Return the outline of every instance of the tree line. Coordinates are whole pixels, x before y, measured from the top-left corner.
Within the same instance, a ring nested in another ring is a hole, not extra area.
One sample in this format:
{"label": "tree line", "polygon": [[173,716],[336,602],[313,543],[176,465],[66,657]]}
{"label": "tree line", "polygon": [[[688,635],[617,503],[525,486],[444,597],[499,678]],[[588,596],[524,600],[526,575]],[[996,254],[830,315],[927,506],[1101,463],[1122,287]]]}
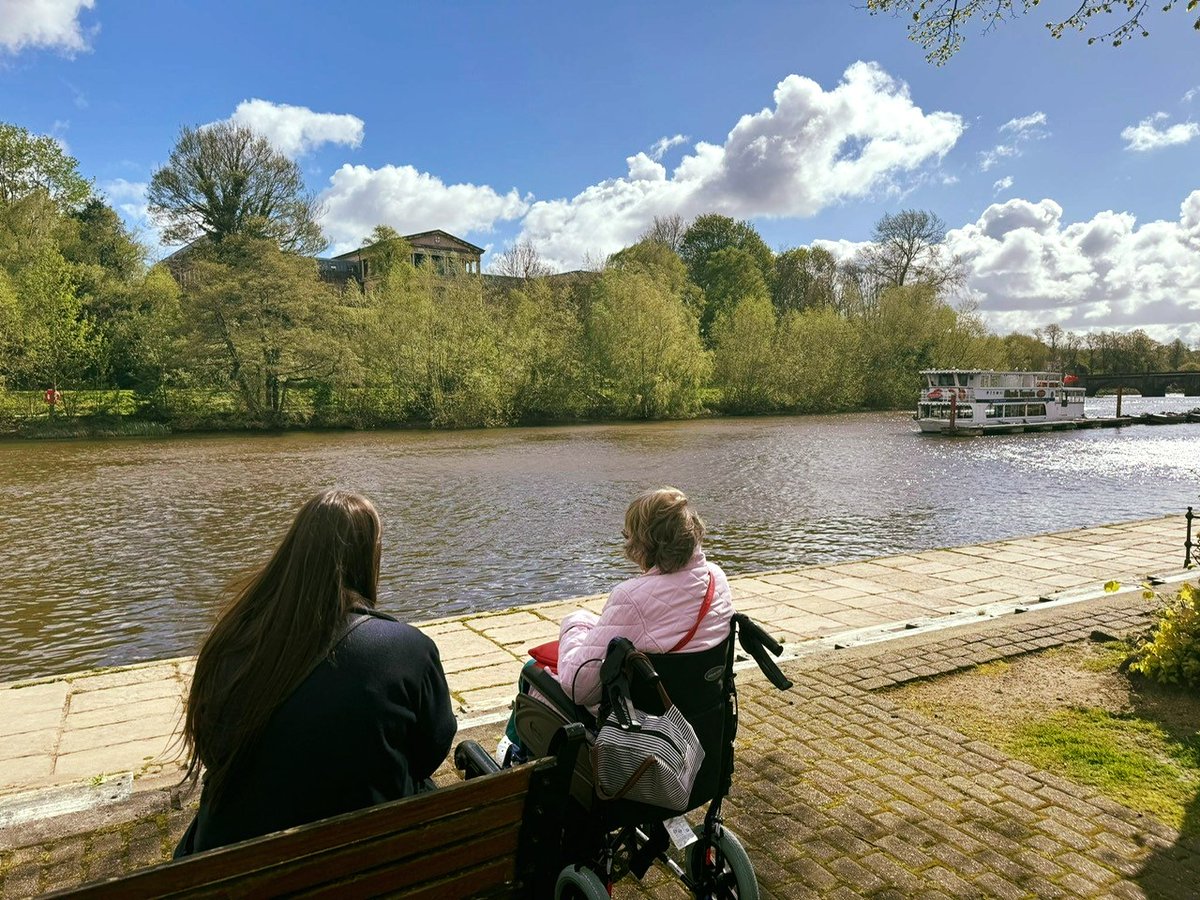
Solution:
{"label": "tree line", "polygon": [[312,254],[324,246],[317,207],[294,164],[249,130],[231,125],[184,128],[170,157],[149,183],[149,206],[170,240],[190,243],[185,251],[157,265],[55,141],[0,123],[0,389],[18,391],[124,391],[138,416],[178,427],[373,427],[410,423],[457,427],[611,418],[654,419],[714,412],[744,414],[907,408],[914,402],[920,368],[957,367],[1135,371],[1196,366],[1198,356],[1179,341],[1163,346],[1141,332],[1072,334],[1054,325],[1030,334],[991,334],[974,308],[956,301],[963,266],[945,250],[943,222],[931,213],[914,209],[882,217],[864,250],[841,261],[819,246],[772,251],[751,224],[717,214],[655,219],[638,241],[585,272],[552,275],[531,244],[519,243],[497,259],[503,278],[417,269],[400,234],[382,224],[363,240],[372,275],[366,286],[323,282]]}

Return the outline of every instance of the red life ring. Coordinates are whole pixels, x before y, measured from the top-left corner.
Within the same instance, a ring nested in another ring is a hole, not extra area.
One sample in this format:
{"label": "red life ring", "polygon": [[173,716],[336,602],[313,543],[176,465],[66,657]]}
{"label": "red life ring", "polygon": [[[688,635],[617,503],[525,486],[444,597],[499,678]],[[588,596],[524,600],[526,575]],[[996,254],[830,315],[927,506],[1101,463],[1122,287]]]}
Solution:
{"label": "red life ring", "polygon": [[936,400],[940,399],[942,395],[942,391],[938,388],[935,388],[929,392],[928,397],[931,400]]}
{"label": "red life ring", "polygon": [[1036,393],[1037,397],[1044,397],[1046,393],[1044,389],[1038,389]]}

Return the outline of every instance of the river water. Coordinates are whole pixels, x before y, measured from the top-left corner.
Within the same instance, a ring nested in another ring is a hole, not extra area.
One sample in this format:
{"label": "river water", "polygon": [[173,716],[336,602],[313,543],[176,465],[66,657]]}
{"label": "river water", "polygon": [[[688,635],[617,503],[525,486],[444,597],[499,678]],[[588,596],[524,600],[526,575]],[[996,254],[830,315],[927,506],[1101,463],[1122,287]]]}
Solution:
{"label": "river water", "polygon": [[[305,498],[334,485],[364,492],[377,504],[384,522],[381,607],[403,619],[418,620],[603,591],[632,572],[621,556],[622,513],[630,497],[643,488],[673,483],[694,498],[709,525],[708,553],[732,574],[927,549],[1185,511],[1187,504],[1200,506],[1200,424],[949,439],[919,435],[906,412],[455,432],[407,431],[0,443],[0,681],[192,653],[213,619],[223,584],[267,557]],[[1196,398],[1124,399],[1126,413],[1191,408]],[[1089,415],[1112,414],[1113,398],[1088,400]]]}

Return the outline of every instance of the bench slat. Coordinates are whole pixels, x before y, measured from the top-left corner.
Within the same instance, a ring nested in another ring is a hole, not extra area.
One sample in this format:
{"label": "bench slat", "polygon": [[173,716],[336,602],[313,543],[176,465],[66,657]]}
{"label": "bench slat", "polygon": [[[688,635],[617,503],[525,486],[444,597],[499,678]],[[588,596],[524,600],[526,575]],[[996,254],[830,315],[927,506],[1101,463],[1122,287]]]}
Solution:
{"label": "bench slat", "polygon": [[[515,827],[508,831],[482,836],[464,846],[443,848],[422,859],[420,871],[416,872],[402,864],[380,868],[353,878],[325,884],[307,891],[290,894],[294,898],[342,898],[357,900],[381,896],[425,896],[441,898],[466,897],[478,892],[478,873],[471,869],[465,869],[460,851],[466,849],[472,859],[489,859],[495,862],[486,864],[490,871],[499,872],[499,877],[489,883],[495,885],[497,881],[510,882],[515,878],[515,853],[519,829]],[[465,884],[460,884],[459,879],[464,876]]]}
{"label": "bench slat", "polygon": [[[399,888],[446,876],[454,867],[465,868],[493,861],[498,856],[508,859],[508,868],[513,869],[524,799],[519,797],[488,807],[466,811],[448,820],[422,824],[408,830],[379,836],[374,839],[294,859],[283,860],[248,877],[243,876],[213,884],[212,889],[220,895],[253,898],[291,895],[331,884],[351,885],[361,876],[387,871],[387,884]],[[438,868],[444,864],[438,855],[443,849],[453,856],[454,866],[450,869]],[[481,842],[481,838],[505,835],[502,846]]]}
{"label": "bench slat", "polygon": [[[204,896],[205,888],[227,879],[253,881],[258,870],[270,871],[280,861],[301,859],[419,826],[436,830],[440,822],[472,808],[490,808],[506,801],[523,802],[534,772],[553,768],[554,760],[546,759],[509,769],[485,778],[461,782],[439,790],[353,812],[154,867],[122,877],[94,883],[53,895],[81,900],[125,900],[173,895]],[[231,884],[220,895],[234,897]]]}

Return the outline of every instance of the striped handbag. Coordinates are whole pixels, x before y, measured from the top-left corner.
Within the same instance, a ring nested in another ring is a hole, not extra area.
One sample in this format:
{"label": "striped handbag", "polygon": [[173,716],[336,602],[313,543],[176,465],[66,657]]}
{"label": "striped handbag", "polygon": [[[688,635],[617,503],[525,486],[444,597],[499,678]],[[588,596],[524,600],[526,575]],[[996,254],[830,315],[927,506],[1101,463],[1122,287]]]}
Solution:
{"label": "striped handbag", "polygon": [[693,784],[706,756],[694,730],[671,700],[659,681],[657,686],[665,711],[659,716],[634,710],[630,728],[622,729],[611,715],[603,719],[591,750],[596,794],[602,800],[627,799],[675,811],[686,811]]}

